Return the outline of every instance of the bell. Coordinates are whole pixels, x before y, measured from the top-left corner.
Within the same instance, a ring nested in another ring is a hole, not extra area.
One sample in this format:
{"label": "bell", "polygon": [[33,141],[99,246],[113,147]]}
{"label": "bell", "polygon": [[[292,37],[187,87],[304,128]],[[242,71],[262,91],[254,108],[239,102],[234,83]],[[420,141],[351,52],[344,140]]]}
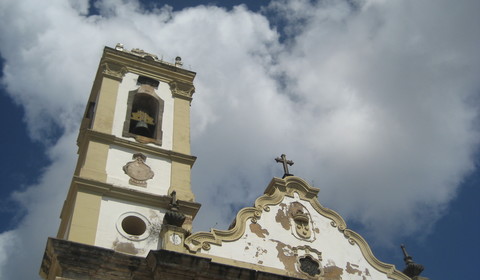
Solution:
{"label": "bell", "polygon": [[139,135],[147,137],[151,137],[151,133],[148,127],[147,123],[142,120],[140,121],[138,121],[134,128],[133,133]]}

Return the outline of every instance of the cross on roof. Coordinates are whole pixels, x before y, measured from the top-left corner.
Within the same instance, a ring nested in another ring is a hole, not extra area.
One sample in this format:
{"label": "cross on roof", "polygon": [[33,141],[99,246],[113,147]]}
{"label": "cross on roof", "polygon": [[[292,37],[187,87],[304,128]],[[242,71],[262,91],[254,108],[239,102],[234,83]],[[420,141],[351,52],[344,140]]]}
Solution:
{"label": "cross on roof", "polygon": [[284,174],[282,178],[284,178],[288,176],[293,176],[293,174],[290,174],[288,169],[288,165],[292,166],[294,163],[293,161],[289,160],[286,159],[286,155],[284,154],[282,154],[281,157],[274,158],[276,162],[281,162],[283,166],[284,172]]}

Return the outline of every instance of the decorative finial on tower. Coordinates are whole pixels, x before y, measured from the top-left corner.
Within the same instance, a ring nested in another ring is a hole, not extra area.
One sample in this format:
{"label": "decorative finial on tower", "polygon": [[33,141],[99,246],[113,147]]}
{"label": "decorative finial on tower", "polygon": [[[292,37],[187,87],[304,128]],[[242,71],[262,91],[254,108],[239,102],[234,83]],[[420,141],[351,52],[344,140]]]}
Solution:
{"label": "decorative finial on tower", "polygon": [[170,208],[165,214],[164,223],[180,227],[182,226],[186,218],[184,214],[180,212],[179,213],[179,209],[177,200],[176,195],[176,191],[171,192],[171,203],[169,204]]}
{"label": "decorative finial on tower", "polygon": [[117,43],[115,47],[115,49],[119,51],[123,51],[124,49],[124,45],[121,43]]}
{"label": "decorative finial on tower", "polygon": [[171,210],[178,211],[178,204],[176,196],[176,191],[172,191],[171,196],[172,200],[171,198],[170,208]]}
{"label": "decorative finial on tower", "polygon": [[281,157],[274,158],[277,163],[280,162],[282,163],[284,171],[284,174],[282,178],[284,178],[288,176],[293,176],[293,174],[290,174],[288,169],[288,165],[292,166],[294,163],[293,161],[289,160],[286,159],[286,155],[284,154],[282,154]]}
{"label": "decorative finial on tower", "polygon": [[180,56],[177,56],[175,59],[175,66],[178,67],[182,67],[183,65],[183,63]]}
{"label": "decorative finial on tower", "polygon": [[412,278],[420,275],[421,273],[424,269],[423,265],[415,263],[412,257],[408,255],[408,254],[404,245],[403,244],[400,246],[402,250],[404,255],[404,259],[406,266],[404,270],[403,271],[404,274]]}

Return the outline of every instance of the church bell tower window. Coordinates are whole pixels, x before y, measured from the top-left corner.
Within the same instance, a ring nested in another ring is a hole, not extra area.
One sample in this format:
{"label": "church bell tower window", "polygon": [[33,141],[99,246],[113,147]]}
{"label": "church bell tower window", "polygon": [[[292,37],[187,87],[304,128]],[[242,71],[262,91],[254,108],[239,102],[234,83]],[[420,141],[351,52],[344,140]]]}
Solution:
{"label": "church bell tower window", "polygon": [[129,92],[126,119],[124,125],[123,136],[128,137],[132,137],[139,142],[144,143],[153,143],[161,145],[162,135],[162,119],[164,103],[162,99],[159,98],[155,91],[158,88],[159,82],[153,79],[143,76],[139,76],[137,83],[140,87],[136,90]]}

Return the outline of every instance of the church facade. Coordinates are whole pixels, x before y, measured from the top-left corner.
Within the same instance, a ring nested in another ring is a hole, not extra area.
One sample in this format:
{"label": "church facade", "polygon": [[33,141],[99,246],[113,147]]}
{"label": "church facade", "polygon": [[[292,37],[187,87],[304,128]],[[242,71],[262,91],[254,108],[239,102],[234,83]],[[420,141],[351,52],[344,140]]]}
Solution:
{"label": "church facade", "polygon": [[126,50],[120,43],[114,48],[105,47],[81,125],[77,142],[79,157],[70,188],[60,215],[61,223],[56,237],[48,239],[40,271],[41,278],[50,279],[283,279],[364,280],[373,279],[418,280],[427,279],[419,275],[424,268],[412,261],[404,249],[407,267],[402,273],[392,265],[379,261],[361,236],[348,228],[342,217],[334,211],[323,207],[318,200],[318,189],[288,172],[288,164],[294,164],[283,155],[275,160],[284,164],[284,178],[273,178],[262,196],[256,199],[254,206],[241,209],[229,229],[192,233],[192,222],[200,208],[191,189],[191,170],[196,158],[190,151],[190,105],[195,89],[193,83],[196,74],[183,68],[181,58],[177,57],[174,63],[163,62],[156,56],[139,49]]}

